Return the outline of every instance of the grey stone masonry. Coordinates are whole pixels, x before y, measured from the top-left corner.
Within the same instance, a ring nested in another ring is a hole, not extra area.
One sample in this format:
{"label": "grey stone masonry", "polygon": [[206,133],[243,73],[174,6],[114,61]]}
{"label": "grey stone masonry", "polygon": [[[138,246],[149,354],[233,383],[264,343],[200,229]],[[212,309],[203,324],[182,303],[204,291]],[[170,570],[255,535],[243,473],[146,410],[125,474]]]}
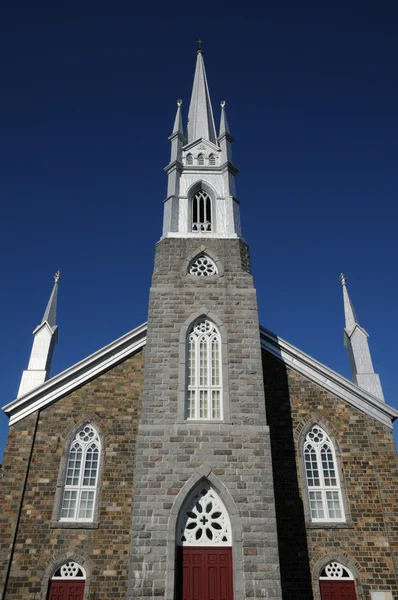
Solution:
{"label": "grey stone masonry", "polygon": [[[233,546],[234,599],[254,598],[281,599],[276,523],[269,432],[266,422],[257,302],[250,269],[248,246],[240,239],[197,238],[165,238],[157,244],[149,307],[142,414],[138,434],[133,511],[129,598],[162,598],[172,600],[176,597],[175,584],[178,573],[175,562],[177,517],[184,500],[201,480],[207,480],[222,498],[231,519]],[[218,327],[222,340],[223,386],[224,417],[222,421],[194,421],[185,419],[184,406],[186,380],[185,341],[190,324],[200,315],[207,315]],[[207,278],[187,274],[190,261],[204,251],[217,264],[218,274]]]}

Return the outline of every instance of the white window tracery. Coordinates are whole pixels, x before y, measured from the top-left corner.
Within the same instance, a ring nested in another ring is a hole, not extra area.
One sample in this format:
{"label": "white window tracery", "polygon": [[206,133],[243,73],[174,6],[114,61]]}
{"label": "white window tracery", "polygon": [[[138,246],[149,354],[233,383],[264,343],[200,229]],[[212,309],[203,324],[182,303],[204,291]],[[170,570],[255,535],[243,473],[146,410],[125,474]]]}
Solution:
{"label": "white window tracery", "polygon": [[52,579],[68,579],[81,580],[87,578],[84,569],[77,563],[73,561],[69,561],[60,566],[55,572]]}
{"label": "white window tracery", "polygon": [[214,262],[205,254],[204,254],[197,257],[190,263],[188,271],[191,275],[199,276],[204,277],[211,276],[217,274],[217,268]]}
{"label": "white window tracery", "polygon": [[188,154],[186,158],[187,165],[193,165],[193,158],[192,154]]}
{"label": "white window tracery", "polygon": [[207,484],[202,484],[198,490],[192,494],[183,508],[179,521],[177,544],[185,546],[232,546],[232,538],[230,521],[228,513],[223,503],[215,491]]}
{"label": "white window tracery", "polygon": [[188,370],[186,418],[200,420],[219,420],[223,419],[222,408],[221,337],[214,323],[204,318],[195,322],[188,336],[187,345],[187,362]]}
{"label": "white window tracery", "polygon": [[77,433],[70,447],[66,471],[60,518],[61,521],[92,521],[93,519],[95,502],[97,490],[100,449],[100,442],[98,433],[94,427],[90,424],[85,424]]}
{"label": "white window tracery", "polygon": [[197,158],[198,165],[203,166],[204,164],[204,156],[203,154],[199,154]]}
{"label": "white window tracery", "polygon": [[212,231],[212,218],[211,197],[203,190],[199,190],[194,196],[192,200],[192,232],[208,232]]}
{"label": "white window tracery", "polygon": [[209,165],[213,166],[216,165],[216,159],[214,154],[211,154],[209,157]]}
{"label": "white window tracery", "polygon": [[353,580],[354,578],[352,574],[347,567],[342,565],[336,561],[332,561],[326,565],[322,570],[320,574],[320,580]]}
{"label": "white window tracery", "polygon": [[344,521],[344,516],[341,491],[334,448],[332,443],[329,437],[323,429],[318,425],[313,425],[309,432],[307,433],[304,444],[304,458],[307,482],[310,511],[312,521]]}

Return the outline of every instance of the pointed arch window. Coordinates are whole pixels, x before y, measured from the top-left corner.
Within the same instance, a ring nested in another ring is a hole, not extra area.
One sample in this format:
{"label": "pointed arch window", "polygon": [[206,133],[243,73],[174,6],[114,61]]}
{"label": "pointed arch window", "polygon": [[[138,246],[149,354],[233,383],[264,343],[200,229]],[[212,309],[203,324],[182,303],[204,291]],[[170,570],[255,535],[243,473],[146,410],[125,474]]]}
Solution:
{"label": "pointed arch window", "polygon": [[232,534],[230,520],[226,507],[216,492],[207,482],[203,482],[188,498],[182,510],[179,518],[177,544],[180,546],[232,546]]}
{"label": "pointed arch window", "polygon": [[218,329],[209,319],[201,318],[195,322],[188,335],[187,344],[187,363],[188,369],[187,378],[186,419],[201,420],[219,420],[223,419],[222,408],[222,384],[221,361],[221,339]]}
{"label": "pointed arch window", "polygon": [[85,424],[76,434],[71,444],[67,460],[64,486],[60,514],[60,521],[93,521],[95,504],[97,493],[98,481],[99,461],[101,446],[98,432],[92,424]]}
{"label": "pointed arch window", "polygon": [[307,483],[309,504],[311,520],[315,522],[341,522],[345,520],[342,498],[342,494],[336,460],[335,451],[331,440],[326,433],[319,425],[315,424],[311,428],[306,435],[304,443],[304,460]]}
{"label": "pointed arch window", "polygon": [[209,157],[209,165],[212,166],[216,165],[216,159],[214,154],[211,154]]}
{"label": "pointed arch window", "polygon": [[198,165],[203,166],[204,164],[204,156],[203,154],[199,154],[197,158],[197,161]]}
{"label": "pointed arch window", "polygon": [[188,154],[186,159],[187,165],[193,165],[193,158],[192,154]]}
{"label": "pointed arch window", "polygon": [[192,200],[192,232],[212,232],[212,221],[211,198],[204,190],[199,190],[194,196]]}

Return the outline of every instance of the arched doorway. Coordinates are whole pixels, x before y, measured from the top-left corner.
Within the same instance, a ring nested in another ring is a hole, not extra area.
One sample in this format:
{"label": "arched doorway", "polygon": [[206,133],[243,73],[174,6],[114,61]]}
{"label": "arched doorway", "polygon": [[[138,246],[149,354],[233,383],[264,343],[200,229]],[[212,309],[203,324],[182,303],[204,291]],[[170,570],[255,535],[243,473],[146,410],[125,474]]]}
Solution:
{"label": "arched doorway", "polygon": [[212,487],[207,483],[202,483],[188,498],[181,510],[177,530],[177,600],[233,600],[232,536],[229,515],[221,499]]}
{"label": "arched doorway", "polygon": [[48,600],[83,600],[84,596],[84,592],[86,575],[84,569],[74,561],[70,561],[63,564],[56,570],[50,581]]}
{"label": "arched doorway", "polygon": [[355,584],[354,578],[349,569],[336,561],[331,561],[321,570],[320,577],[320,584],[321,600],[357,600]]}

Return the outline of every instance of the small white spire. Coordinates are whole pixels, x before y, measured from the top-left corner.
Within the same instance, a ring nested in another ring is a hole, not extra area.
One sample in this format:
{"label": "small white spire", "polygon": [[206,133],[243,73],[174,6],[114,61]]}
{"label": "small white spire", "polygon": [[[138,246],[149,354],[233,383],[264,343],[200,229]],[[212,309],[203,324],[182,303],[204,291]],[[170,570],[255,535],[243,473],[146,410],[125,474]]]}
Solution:
{"label": "small white spire", "polygon": [[352,331],[356,325],[359,325],[355,311],[347,290],[347,280],[344,274],[341,272],[340,278],[343,288],[344,309],[345,317],[345,327],[348,332],[352,332]]}
{"label": "small white spire", "polygon": [[353,382],[371,394],[384,401],[384,397],[379,376],[374,371],[368,341],[368,334],[359,324],[356,314],[347,289],[347,280],[344,274],[340,274],[340,279],[343,289],[343,295],[345,319],[344,342],[348,352],[352,375]]}
{"label": "small white spire", "polygon": [[47,322],[51,327],[56,327],[56,313],[57,303],[58,285],[61,279],[61,275],[59,269],[54,276],[54,286],[41,323]]}
{"label": "small white spire", "polygon": [[222,100],[220,104],[221,108],[221,112],[220,129],[219,137],[220,137],[225,134],[231,135],[230,134],[229,126],[228,124],[225,107],[226,107],[226,102]]}
{"label": "small white spire", "polygon": [[177,100],[177,109],[172,135],[173,135],[177,133],[183,135],[183,124],[182,120],[181,107],[183,103],[184,102],[181,99]]}
{"label": "small white spire", "polygon": [[40,325],[33,332],[34,337],[32,349],[28,366],[28,369],[23,372],[18,393],[18,397],[23,396],[46,381],[50,372],[51,362],[54,347],[58,340],[58,328],[56,324],[56,315],[58,286],[61,278],[59,270],[54,274],[54,286]]}

